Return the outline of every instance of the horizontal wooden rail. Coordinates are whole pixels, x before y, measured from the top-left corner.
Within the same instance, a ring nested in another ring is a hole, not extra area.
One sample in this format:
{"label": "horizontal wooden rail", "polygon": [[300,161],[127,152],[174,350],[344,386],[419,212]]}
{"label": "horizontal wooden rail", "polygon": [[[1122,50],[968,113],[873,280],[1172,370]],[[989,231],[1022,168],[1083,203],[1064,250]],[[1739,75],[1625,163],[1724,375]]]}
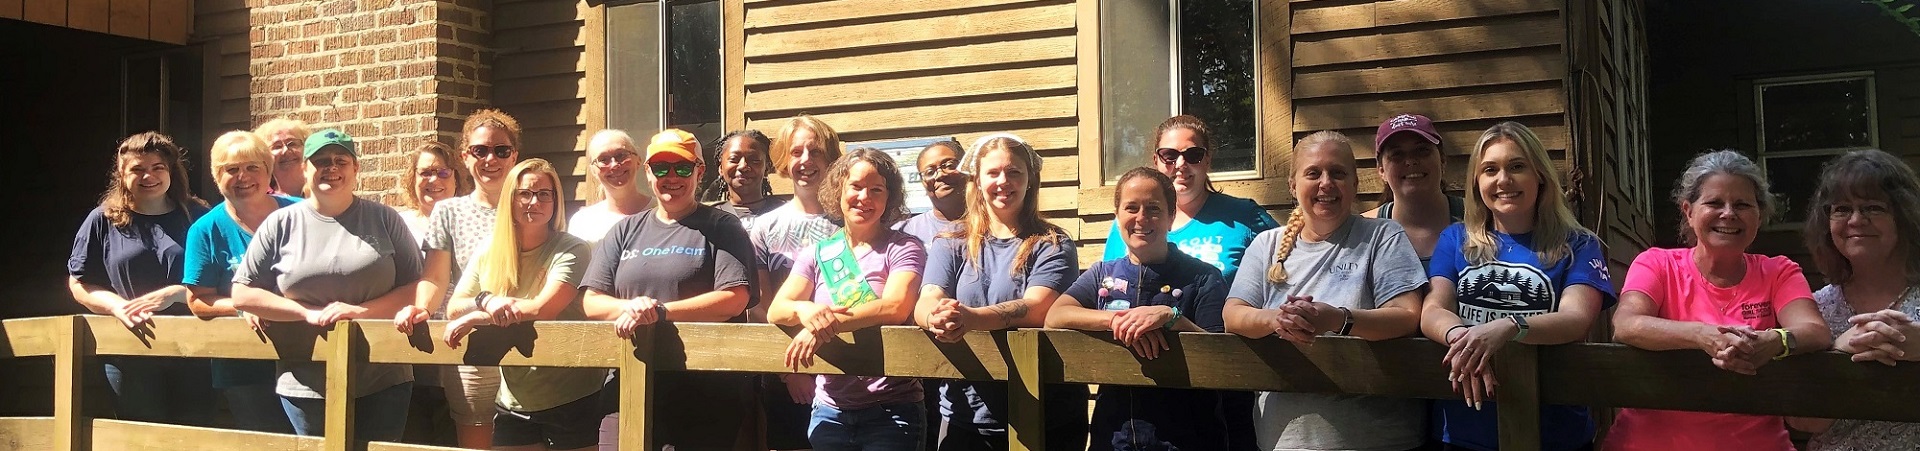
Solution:
{"label": "horizontal wooden rail", "polygon": [[[650,438],[652,372],[665,371],[795,372],[781,363],[792,330],[768,325],[704,323],[663,324],[631,340],[618,339],[608,322],[542,322],[476,330],[457,350],[441,343],[445,322],[434,322],[410,335],[399,334],[388,320],[363,320],[326,329],[279,322],[258,333],[238,319],[159,318],[136,334],[109,317],[83,316],[0,321],[0,358],[62,354],[69,365],[87,355],[118,355],[327,361],[332,374],[345,374],[349,364],[388,363],[621,368],[622,396],[633,409],[623,416],[622,439],[636,450]],[[1446,348],[1423,338],[1374,342],[1327,336],[1310,345],[1221,334],[1184,333],[1168,341],[1171,349],[1154,360],[1139,359],[1104,333],[1034,329],[972,333],[955,343],[944,343],[913,327],[889,327],[845,333],[821,349],[815,366],[797,370],[802,373],[1009,381],[1015,448],[1039,449],[1040,390],[1048,383],[1095,384],[1211,389],[1333,393],[1454,399],[1440,361]],[[1698,351],[1647,352],[1616,344],[1576,344],[1544,347],[1509,345],[1500,359],[1503,448],[1537,448],[1537,411],[1541,403],[1920,422],[1920,385],[1888,382],[1920,380],[1920,365],[1886,366],[1853,362],[1838,352],[1798,356],[1769,364],[1753,377],[1717,369]],[[56,418],[0,418],[0,447],[15,449],[103,449],[174,449],[188,443],[203,449],[344,449],[352,431],[314,438],[80,418],[73,404],[82,398],[79,385],[57,383]],[[435,448],[375,443],[371,449],[408,450]],[[346,400],[331,400],[329,412],[353,410]]]}

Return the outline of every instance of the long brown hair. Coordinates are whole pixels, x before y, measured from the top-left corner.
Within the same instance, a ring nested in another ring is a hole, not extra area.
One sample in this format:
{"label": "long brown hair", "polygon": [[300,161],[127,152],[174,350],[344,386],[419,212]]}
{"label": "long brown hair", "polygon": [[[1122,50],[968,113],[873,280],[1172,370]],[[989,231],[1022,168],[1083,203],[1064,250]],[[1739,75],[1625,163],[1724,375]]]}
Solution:
{"label": "long brown hair", "polygon": [[1838,250],[1830,236],[1833,227],[1827,209],[1838,201],[1851,198],[1858,200],[1874,199],[1886,201],[1889,216],[1894,222],[1898,243],[1894,251],[1904,254],[1908,285],[1920,284],[1920,181],[1911,167],[1898,157],[1876,149],[1851,151],[1827,162],[1822,170],[1819,184],[1807,209],[1804,238],[1806,248],[1811,251],[1817,267],[1834,284],[1850,283],[1854,276],[1853,264]]}
{"label": "long brown hair", "polygon": [[99,202],[106,216],[114,227],[123,228],[129,226],[135,202],[130,188],[126,186],[122,176],[125,158],[157,154],[169,170],[169,186],[166,195],[179,209],[191,206],[206,207],[207,203],[190,193],[188,171],[182,164],[182,150],[166,135],[151,131],[131,135],[119,144],[109,177],[108,185]]}
{"label": "long brown hair", "polygon": [[[1206,149],[1209,168],[1218,150],[1214,146],[1211,130],[1204,120],[1192,115],[1177,115],[1167,119],[1157,126],[1146,144],[1147,168],[1158,168],[1160,164],[1157,153],[1159,141],[1165,133],[1174,130],[1187,130],[1194,134],[1193,139],[1199,146]],[[1213,187],[1210,175],[1204,172],[1197,174],[1203,177],[1207,177],[1207,181],[1203,186],[1207,193],[1219,192]]]}
{"label": "long brown hair", "polygon": [[1025,274],[1028,255],[1039,243],[1044,242],[1058,246],[1067,233],[1040,216],[1038,208],[1039,178],[1042,162],[1037,153],[1021,139],[1009,134],[994,134],[982,138],[967,155],[961,170],[975,179],[966,191],[967,211],[964,230],[967,245],[965,259],[977,269],[983,269],[983,263],[979,259],[983,252],[986,237],[991,233],[990,207],[978,181],[981,162],[985,155],[995,152],[1006,152],[1025,169],[1029,177],[1021,207],[1014,220],[1015,234],[1021,241],[1009,266],[1009,277],[1017,278]]}
{"label": "long brown hair", "polygon": [[[1551,265],[1571,254],[1570,240],[1578,234],[1594,235],[1578,223],[1565,198],[1560,174],[1551,168],[1552,161],[1540,140],[1529,128],[1516,122],[1500,122],[1486,130],[1479,138],[1468,164],[1478,167],[1488,147],[1499,142],[1509,142],[1519,148],[1541,181],[1535,207],[1533,233],[1537,257],[1542,264]],[[1466,232],[1466,239],[1461,251],[1471,264],[1480,264],[1495,260],[1499,250],[1499,243],[1492,233],[1492,213],[1482,199],[1478,181],[1469,183],[1463,225]]]}

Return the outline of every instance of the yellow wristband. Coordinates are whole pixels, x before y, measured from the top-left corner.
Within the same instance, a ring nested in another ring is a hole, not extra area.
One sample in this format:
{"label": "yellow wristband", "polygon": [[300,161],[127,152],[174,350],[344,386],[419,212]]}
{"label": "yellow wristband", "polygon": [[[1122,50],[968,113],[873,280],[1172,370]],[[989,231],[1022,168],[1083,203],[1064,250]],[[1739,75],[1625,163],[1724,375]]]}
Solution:
{"label": "yellow wristband", "polygon": [[1781,343],[1783,348],[1780,354],[1772,358],[1774,360],[1780,360],[1792,354],[1794,342],[1791,331],[1785,328],[1776,328],[1771,330],[1776,332],[1781,338]]}

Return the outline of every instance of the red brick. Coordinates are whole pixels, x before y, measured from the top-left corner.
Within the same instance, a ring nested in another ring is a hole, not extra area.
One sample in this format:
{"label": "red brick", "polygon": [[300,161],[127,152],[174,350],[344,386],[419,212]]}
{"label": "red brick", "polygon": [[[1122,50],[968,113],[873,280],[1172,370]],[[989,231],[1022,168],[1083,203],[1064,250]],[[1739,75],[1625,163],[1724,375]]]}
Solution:
{"label": "red brick", "polygon": [[367,68],[361,70],[361,77],[362,81],[368,83],[384,81],[398,80],[396,67],[388,65],[389,66],[378,66]]}
{"label": "red brick", "polygon": [[360,45],[359,35],[337,35],[326,37],[324,41],[324,48],[329,51],[353,48]]}
{"label": "red brick", "polygon": [[335,34],[338,30],[338,24],[333,21],[323,20],[307,23],[300,26],[302,34],[301,36],[315,38]]}
{"label": "red brick", "polygon": [[[385,154],[393,153],[397,144],[397,140],[393,138],[383,137],[379,137],[368,141],[360,142],[359,150],[365,155],[373,156],[378,160],[382,160],[380,170],[391,170],[392,168],[384,166],[391,165],[387,161],[396,160],[390,156]],[[394,133],[392,129],[386,129],[386,134],[390,135]]]}
{"label": "red brick", "polygon": [[349,103],[361,103],[376,99],[376,89],[371,86],[367,86],[363,84],[347,88],[340,91],[340,102]]}
{"label": "red brick", "polygon": [[256,94],[273,93],[277,93],[285,91],[287,82],[281,79],[261,78],[256,78],[249,81],[249,93]]}
{"label": "red brick", "polygon": [[[360,137],[374,137],[379,135],[377,128],[374,124],[367,122],[353,122],[355,123],[342,124],[336,125],[350,135]],[[313,120],[308,120],[309,123],[313,123]]]}
{"label": "red brick", "polygon": [[436,74],[434,69],[436,65],[447,63],[438,63],[431,61],[419,61],[417,62],[411,62],[400,66],[400,76],[407,78],[434,77]]}
{"label": "red brick", "polygon": [[320,75],[316,74],[309,74],[305,75],[300,75],[287,80],[286,87],[288,91],[299,91],[311,89],[316,89],[322,86],[322,80]]}
{"label": "red brick", "polygon": [[401,102],[400,109],[400,114],[404,115],[421,114],[429,114],[434,112],[435,104],[435,99],[411,99]]}
{"label": "red brick", "polygon": [[371,64],[375,62],[375,51],[370,49],[357,49],[348,51],[339,55],[340,64],[343,66],[353,66]]}
{"label": "red brick", "polygon": [[399,39],[405,41],[416,41],[432,39],[436,37],[436,27],[441,26],[431,23],[419,23],[406,26],[398,31]]}
{"label": "red brick", "polygon": [[375,101],[363,105],[362,113],[364,117],[370,118],[387,117],[397,115],[398,110],[394,103],[386,101]]}
{"label": "red brick", "polygon": [[255,59],[278,57],[286,55],[286,45],[276,42],[270,42],[254,45],[251,49],[251,57]]}
{"label": "red brick", "polygon": [[463,44],[480,45],[486,44],[489,36],[485,33],[479,30],[464,28],[458,28],[455,33],[455,41]]}
{"label": "red brick", "polygon": [[323,74],[323,81],[327,87],[341,87],[353,84],[359,82],[358,71],[352,70],[345,70],[336,72]]}
{"label": "red brick", "polygon": [[450,8],[444,7],[439,9],[438,20],[444,22],[462,25],[477,25],[475,21],[475,14],[467,10],[459,8]]}
{"label": "red brick", "polygon": [[359,14],[352,16],[340,19],[340,32],[353,32],[362,31],[375,28],[378,23],[374,14]]}
{"label": "red brick", "polygon": [[253,24],[274,24],[284,22],[286,13],[281,11],[258,9],[254,9],[249,12],[249,21]]}
{"label": "red brick", "polygon": [[397,42],[400,37],[400,33],[396,30],[384,28],[380,28],[359,33],[361,46],[375,46]]}
{"label": "red brick", "polygon": [[383,98],[409,97],[421,95],[420,82],[410,81],[403,81],[399,82],[384,84],[379,89],[379,95]]}
{"label": "red brick", "polygon": [[248,34],[249,38],[249,42],[261,42],[266,41],[267,34],[264,28],[254,27],[256,28],[250,28]]}
{"label": "red brick", "polygon": [[296,96],[276,96],[269,98],[267,110],[280,111],[293,109],[299,107],[300,97]]}
{"label": "red brick", "polygon": [[303,104],[308,107],[329,106],[335,104],[335,95],[331,92],[319,92],[315,93],[311,93],[301,96],[303,100]]}
{"label": "red brick", "polygon": [[302,55],[315,53],[319,51],[321,46],[321,41],[317,39],[306,39],[308,40],[293,41],[285,44],[285,50],[288,55]]}
{"label": "red brick", "polygon": [[384,121],[382,126],[391,134],[398,134],[417,133],[423,131],[420,127],[420,123],[418,119],[401,117],[401,118]]}
{"label": "red brick", "polygon": [[395,0],[360,0],[360,5],[363,10],[374,10],[390,8],[395,5]]}
{"label": "red brick", "polygon": [[384,11],[379,14],[378,19],[378,25],[381,27],[397,27],[411,24],[416,22],[414,15],[409,11]]}
{"label": "red brick", "polygon": [[358,108],[353,106],[337,106],[327,110],[323,117],[326,122],[342,122],[359,119]]}
{"label": "red brick", "polygon": [[360,11],[358,6],[354,0],[329,0],[319,5],[318,9],[318,13],[323,16],[340,16]]}
{"label": "red brick", "polygon": [[298,28],[294,27],[270,27],[264,30],[265,35],[263,39],[258,39],[254,42],[269,41],[284,41],[293,39],[298,37]]}

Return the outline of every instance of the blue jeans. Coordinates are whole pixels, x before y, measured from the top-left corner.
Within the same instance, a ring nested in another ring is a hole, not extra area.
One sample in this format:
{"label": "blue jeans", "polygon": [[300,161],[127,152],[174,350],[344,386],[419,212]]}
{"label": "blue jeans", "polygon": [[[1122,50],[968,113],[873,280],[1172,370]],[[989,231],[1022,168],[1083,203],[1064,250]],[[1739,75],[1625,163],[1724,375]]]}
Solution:
{"label": "blue jeans", "polygon": [[[411,398],[412,382],[406,382],[357,398],[357,414],[354,423],[356,449],[364,449],[365,444],[371,441],[398,442],[403,435]],[[318,398],[294,398],[282,396],[282,401],[285,413],[293,427],[295,434],[302,436],[323,436],[325,421],[325,400]]]}
{"label": "blue jeans", "polygon": [[920,402],[888,404],[858,410],[842,411],[816,400],[808,428],[808,437],[815,450],[824,451],[849,450],[918,450],[923,448],[926,429],[926,415],[924,406]]}
{"label": "blue jeans", "polygon": [[114,394],[114,404],[118,419],[124,420],[194,426],[209,426],[214,415],[215,405],[209,364],[207,359],[198,359],[132,356],[101,357],[109,384]]}
{"label": "blue jeans", "polygon": [[264,383],[231,386],[222,390],[232,414],[236,428],[249,431],[273,433],[290,434],[294,432],[278,396],[275,392],[276,382],[269,381]]}

